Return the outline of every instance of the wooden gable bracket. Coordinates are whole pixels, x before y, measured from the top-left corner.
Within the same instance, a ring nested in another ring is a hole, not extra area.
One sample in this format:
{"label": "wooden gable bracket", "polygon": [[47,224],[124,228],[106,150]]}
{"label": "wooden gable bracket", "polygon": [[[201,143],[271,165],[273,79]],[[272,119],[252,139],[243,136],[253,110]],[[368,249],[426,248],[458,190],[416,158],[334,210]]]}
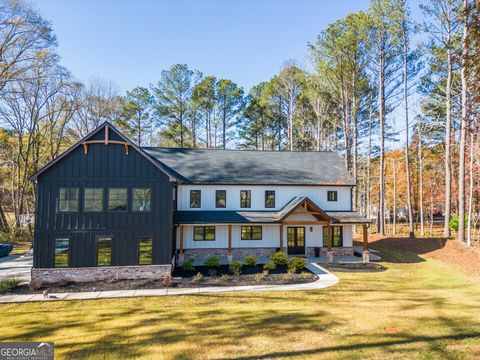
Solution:
{"label": "wooden gable bracket", "polygon": [[129,153],[129,143],[125,141],[111,140],[109,140],[108,126],[105,126],[105,139],[103,140],[88,140],[83,142],[83,146],[85,155],[89,154],[88,153],[88,145],[91,144],[105,144],[103,145],[115,144],[124,145],[125,147],[125,152],[127,156]]}

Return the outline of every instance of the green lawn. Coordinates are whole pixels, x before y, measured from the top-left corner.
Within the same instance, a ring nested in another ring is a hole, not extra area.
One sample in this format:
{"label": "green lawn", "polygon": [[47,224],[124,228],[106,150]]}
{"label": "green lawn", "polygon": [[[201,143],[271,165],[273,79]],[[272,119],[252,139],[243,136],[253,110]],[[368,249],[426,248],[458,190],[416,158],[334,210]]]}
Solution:
{"label": "green lawn", "polygon": [[338,285],[327,289],[305,292],[279,292],[107,300],[2,305],[2,320],[0,324],[0,341],[55,341],[57,359],[103,358],[198,359],[279,359],[283,358],[342,359],[467,359],[480,357],[480,288],[478,280],[463,275],[434,260],[423,261],[415,256],[397,256],[386,251],[388,261],[381,263],[389,269],[381,273],[338,273],[341,281]]}

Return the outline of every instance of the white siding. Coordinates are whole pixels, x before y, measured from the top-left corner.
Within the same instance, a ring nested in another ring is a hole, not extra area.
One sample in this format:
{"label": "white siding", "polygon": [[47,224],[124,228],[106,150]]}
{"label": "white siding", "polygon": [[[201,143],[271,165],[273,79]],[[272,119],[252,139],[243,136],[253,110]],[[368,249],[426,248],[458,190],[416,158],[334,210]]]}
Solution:
{"label": "white siding", "polygon": [[[262,240],[241,240],[241,225],[232,225],[232,248],[239,248],[269,247],[276,248],[280,246],[279,233],[280,235],[280,225],[262,225]],[[215,225],[216,229],[216,241],[193,241],[193,226],[184,226],[184,249],[191,249],[216,248],[228,248],[228,225]],[[305,227],[306,247],[323,247],[323,226],[319,225],[298,225]],[[352,247],[352,225],[343,225],[343,247]],[[287,246],[287,225],[284,225],[284,246]],[[179,231],[177,231],[177,250],[179,247]]]}
{"label": "white siding", "polygon": [[[281,186],[237,185],[233,186],[211,185],[178,185],[178,210],[263,210],[279,210],[293,198],[296,196],[309,198],[322,209],[326,211],[351,211],[351,187],[343,186]],[[215,208],[215,190],[227,190],[227,208]],[[201,208],[191,209],[189,205],[190,194],[190,190],[201,190]],[[251,208],[245,209],[240,208],[240,190],[251,190]],[[265,190],[274,190],[276,196],[275,209],[269,209],[265,208]],[[338,191],[338,201],[335,202],[327,201],[327,191]]]}

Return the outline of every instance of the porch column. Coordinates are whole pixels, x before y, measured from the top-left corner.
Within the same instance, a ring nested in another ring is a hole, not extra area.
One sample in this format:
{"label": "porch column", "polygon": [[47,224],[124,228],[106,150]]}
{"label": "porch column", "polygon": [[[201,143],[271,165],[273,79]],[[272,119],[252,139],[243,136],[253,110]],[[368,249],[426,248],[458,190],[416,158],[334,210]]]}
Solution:
{"label": "porch column", "polygon": [[369,258],[368,239],[368,226],[364,224],[363,227],[363,261],[364,263],[368,263],[369,262]]}
{"label": "porch column", "polygon": [[283,224],[280,224],[280,238],[279,236],[280,242],[280,252],[284,252],[284,248],[283,235]]}
{"label": "porch column", "polygon": [[180,225],[179,228],[180,232],[179,247],[179,254],[183,254],[184,252],[184,229],[183,225]]}
{"label": "porch column", "polygon": [[332,228],[330,224],[328,224],[327,228],[326,226],[327,236],[327,263],[333,263],[334,259],[334,257],[332,249],[332,234],[333,236]]}
{"label": "porch column", "polygon": [[228,226],[228,252],[230,253],[232,250],[232,226],[230,223]]}

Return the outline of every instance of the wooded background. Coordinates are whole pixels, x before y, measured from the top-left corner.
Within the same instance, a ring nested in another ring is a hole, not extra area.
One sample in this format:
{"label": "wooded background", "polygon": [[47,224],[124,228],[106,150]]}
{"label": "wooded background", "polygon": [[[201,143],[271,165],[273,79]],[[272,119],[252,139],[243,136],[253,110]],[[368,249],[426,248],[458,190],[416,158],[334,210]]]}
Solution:
{"label": "wooded background", "polygon": [[[480,98],[480,4],[471,0],[429,0],[421,5],[423,23],[413,22],[407,0],[372,0],[368,11],[354,12],[320,30],[316,42],[309,45],[309,66],[303,67],[288,60],[277,75],[256,85],[247,93],[232,80],[203,74],[185,64],[176,64],[152,76],[150,87],[137,87],[121,94],[113,81],[97,79],[84,84],[77,82],[61,63],[56,51],[57,42],[50,23],[25,1],[0,0],[0,230],[7,232],[17,229],[25,216],[34,212],[35,190],[29,176],[106,120],[115,124],[138,145],[219,149],[232,148],[277,151],[338,151],[358,184],[353,199],[355,206],[367,216],[378,217],[378,233],[397,232],[396,221],[399,209],[406,209],[410,235],[417,229],[421,235],[432,234],[434,214],[443,213],[443,234],[448,237],[453,228],[459,240],[469,244],[479,237],[479,160],[478,121]],[[7,220],[7,213],[12,215],[12,222]]]}

